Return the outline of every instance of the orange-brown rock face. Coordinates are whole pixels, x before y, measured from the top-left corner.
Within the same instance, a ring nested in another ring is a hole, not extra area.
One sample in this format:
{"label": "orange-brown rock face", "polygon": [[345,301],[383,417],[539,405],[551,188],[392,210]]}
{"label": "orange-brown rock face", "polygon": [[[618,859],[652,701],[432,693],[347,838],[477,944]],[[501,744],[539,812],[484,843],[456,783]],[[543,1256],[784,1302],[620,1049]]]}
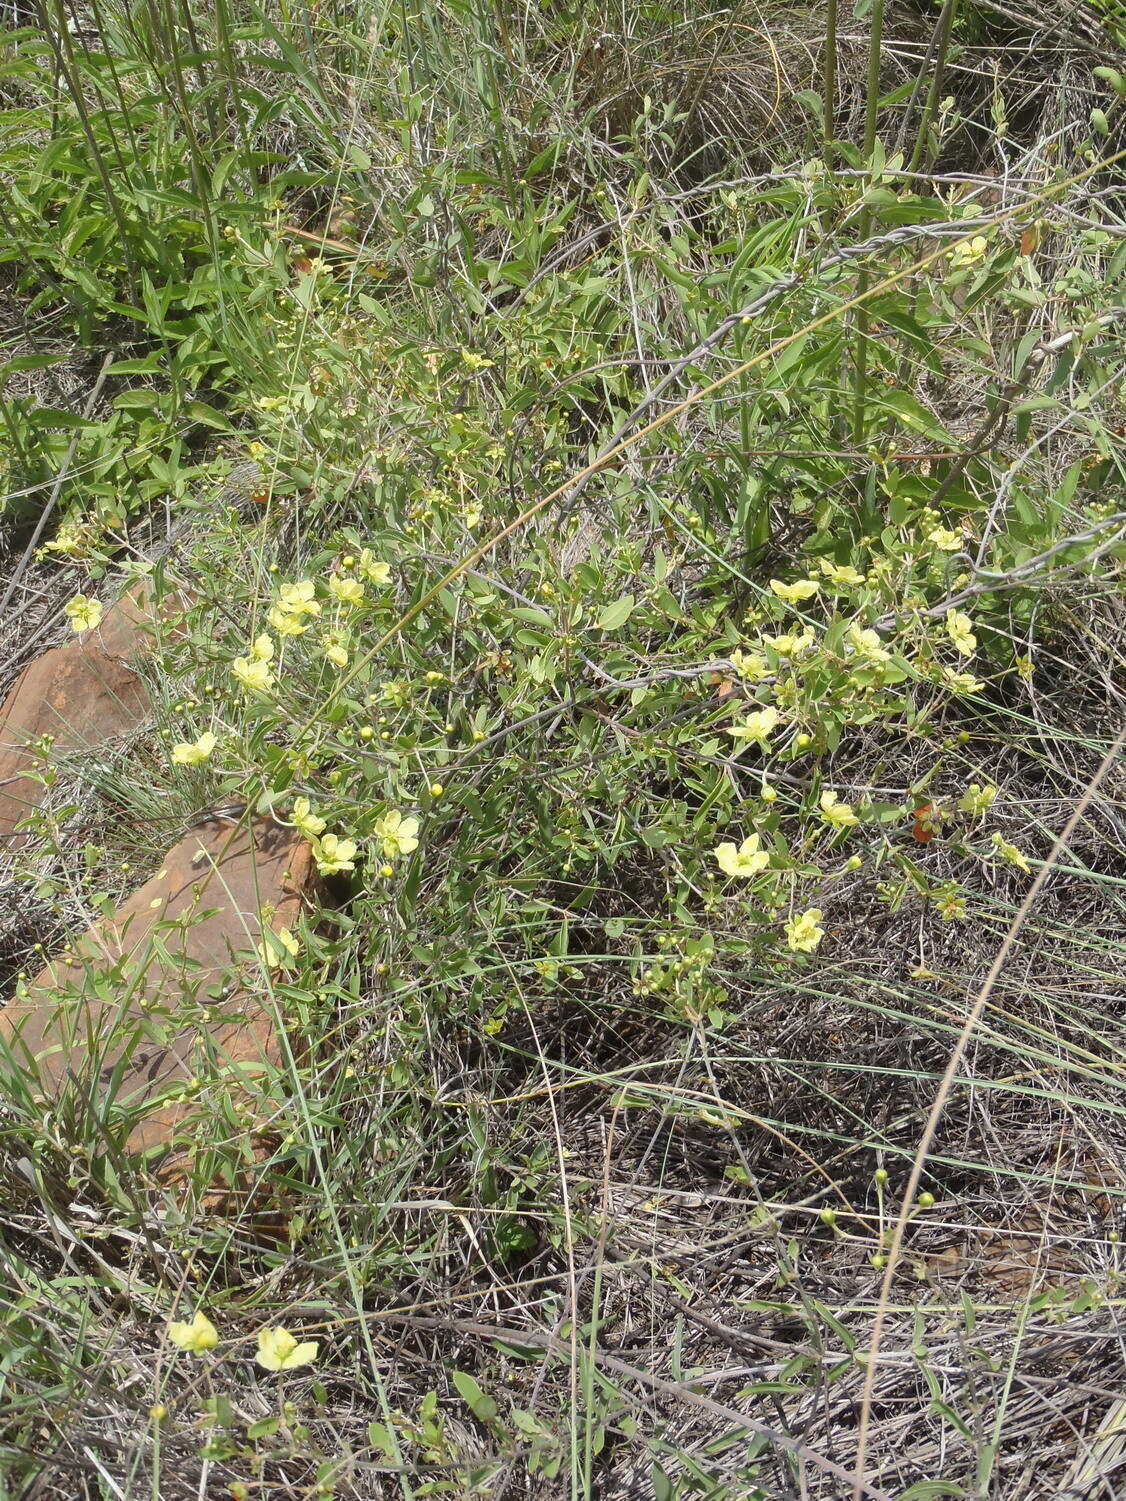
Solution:
{"label": "orange-brown rock face", "polygon": [[[153,603],[151,585],[143,580],[132,586],[106,613],[99,628],[43,654],[23,671],[0,710],[0,853],[22,847],[28,839],[14,830],[42,804],[45,788],[32,774],[37,759],[26,747],[43,735],[53,736],[57,750],[68,752],[95,749],[138,727],[149,713],[148,696],[131,663],[152,648],[158,613]],[[162,603],[159,614],[164,617],[182,606],[174,596]]]}
{"label": "orange-brown rock face", "polygon": [[314,880],[310,848],[294,831],[258,818],[249,829],[215,824],[191,833],[170,851],[161,869],[107,920],[89,929],[65,959],[55,959],[30,984],[24,997],[0,1011],[0,1075],[17,1073],[33,1091],[54,1099],[71,1080],[102,1118],[133,1121],[126,1144],[131,1151],[170,1145],[177,1124],[194,1107],[166,1097],[193,1079],[209,1082],[243,1072],[245,1077],[283,1062],[277,1019],[260,964],[235,959],[258,946],[264,925],[277,929],[296,925]]}

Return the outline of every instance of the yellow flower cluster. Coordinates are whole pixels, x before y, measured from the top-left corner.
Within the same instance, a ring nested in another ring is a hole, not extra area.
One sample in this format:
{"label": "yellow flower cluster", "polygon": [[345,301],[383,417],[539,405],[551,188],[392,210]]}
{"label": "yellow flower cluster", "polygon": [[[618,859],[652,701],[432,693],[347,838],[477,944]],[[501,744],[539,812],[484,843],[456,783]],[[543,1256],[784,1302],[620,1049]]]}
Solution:
{"label": "yellow flower cluster", "polygon": [[321,612],[321,605],[315,598],[315,583],[311,580],[302,580],[281,586],[277,600],[267,616],[270,625],[281,637],[301,635],[307,628],[306,617],[317,617]]}
{"label": "yellow flower cluster", "polygon": [[[300,1342],[283,1326],[259,1330],[255,1360],[265,1370],[274,1373],[298,1368],[311,1363],[317,1359],[319,1344],[315,1341]],[[202,1354],[216,1347],[220,1337],[213,1323],[202,1310],[197,1310],[190,1322],[171,1321],[168,1326],[168,1338],[178,1349],[194,1354]]]}

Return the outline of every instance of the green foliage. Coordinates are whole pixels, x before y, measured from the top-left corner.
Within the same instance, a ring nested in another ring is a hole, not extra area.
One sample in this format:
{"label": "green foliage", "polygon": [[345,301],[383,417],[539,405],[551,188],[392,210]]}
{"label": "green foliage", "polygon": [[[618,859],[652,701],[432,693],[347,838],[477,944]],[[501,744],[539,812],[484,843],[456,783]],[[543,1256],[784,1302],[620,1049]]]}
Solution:
{"label": "green foliage", "polygon": [[[1047,856],[1055,823],[1024,815],[1018,765],[1045,775],[1043,703],[1072,636],[1089,637],[1124,563],[1119,287],[1126,255],[1108,200],[1087,192],[1122,107],[1119,72],[1098,68],[1083,115],[1021,198],[985,204],[937,164],[973,132],[1007,140],[1005,93],[945,95],[966,21],[939,33],[919,75],[888,86],[878,46],[856,117],[795,70],[771,134],[740,153],[707,133],[710,75],[693,59],[666,85],[668,32],[696,17],[627,6],[616,39],[637,70],[625,83],[602,54],[602,15],[464,6],[227,9],[111,5],[78,43],[61,8],[6,44],[0,161],[12,190],[0,252],[24,315],[107,362],[89,411],[40,402],[34,380],[62,353],[15,353],[2,368],[6,517],[26,528],[60,487],[40,558],[189,590],[188,625],[153,670],[159,721],[128,763],[85,768],[96,812],[77,859],[63,796],[78,768],[42,752],[59,804],[40,816],[28,886],[54,915],[109,910],[140,848],[148,858],[193,811],[237,797],[310,838],[325,903],[244,963],[283,1019],[292,1054],[247,1110],[212,1076],[187,1087],[196,1169],[156,1222],[142,1206],[153,1186],[115,1152],[130,1122],[72,1092],[48,1118],[32,1077],[10,1084],[6,1140],[50,1203],[89,1201],[147,1255],[155,1239],[234,1330],[296,1302],[353,1409],[329,1437],[330,1394],[306,1371],[251,1416],[237,1406],[236,1345],[207,1352],[208,1396],[174,1367],[145,1397],[191,1409],[175,1441],[159,1415],[136,1452],[159,1489],[161,1452],[222,1465],[229,1488],[286,1483],[344,1496],[354,1453],[423,1494],[483,1495],[514,1467],[585,1496],[617,1446],[634,1446],[658,1496],[769,1494],[778,1474],[769,1440],[730,1421],[698,1444],[636,1406],[602,1321],[629,1301],[602,1274],[643,1277],[636,1306],[693,1308],[693,1256],[615,1244],[608,1203],[618,1121],[657,1120],[653,1141],[700,1140],[773,1301],[732,1311],[800,1321],[803,1344],[732,1398],[773,1422],[863,1368],[868,1289],[806,1297],[816,1235],[880,1273],[895,1212],[864,1161],[910,1162],[922,1093],[933,1088],[979,969]],[[46,1281],[24,1256],[8,1336],[22,1362],[41,1297],[53,1332],[21,1366],[4,1413],[21,1445],[40,1449],[36,1406],[87,1400],[74,1342],[92,1367],[121,1286]],[[980,1087],[1113,1120],[1097,1090],[1114,1072],[1091,1038],[999,1008],[988,1039],[1003,1063]],[[838,1035],[872,1024],[907,1038],[905,1062],[870,1033],[865,1052],[758,1038],[777,1015],[825,1011]],[[1056,1184],[1038,1159],[997,1163],[971,1138],[930,1162],[961,1185]],[[980,1444],[975,1369],[956,1398],[918,1356],[941,1443]],[[181,555],[155,569],[127,548],[128,525],[164,507],[196,522]],[[232,1196],[250,1174],[285,1208],[258,1237],[210,1212],[216,1181]],[[418,1378],[385,1354],[403,1309],[450,1322]],[[864,982],[865,926],[899,919],[904,964]],[[160,1263],[137,1316],[153,1341],[185,1295]],[[239,516],[208,498],[248,458],[262,478]],[[598,1120],[599,1148],[575,1161],[566,1112],[572,1100]],[[1078,1318],[1097,1307],[1100,1290],[1035,1305],[1045,1317]],[[525,1276],[534,1293],[542,1347],[513,1331]],[[822,1113],[788,1107],[786,1092],[822,1069],[844,1084],[809,1086]],[[698,1385],[677,1326],[668,1379]],[[928,967],[945,942],[971,953],[951,976]],[[1121,876],[1072,866],[1109,905]],[[815,125],[819,146],[782,128],[790,111]],[[932,1476],[906,1494],[946,1493]],[[1093,754],[1104,731],[1074,732]]]}

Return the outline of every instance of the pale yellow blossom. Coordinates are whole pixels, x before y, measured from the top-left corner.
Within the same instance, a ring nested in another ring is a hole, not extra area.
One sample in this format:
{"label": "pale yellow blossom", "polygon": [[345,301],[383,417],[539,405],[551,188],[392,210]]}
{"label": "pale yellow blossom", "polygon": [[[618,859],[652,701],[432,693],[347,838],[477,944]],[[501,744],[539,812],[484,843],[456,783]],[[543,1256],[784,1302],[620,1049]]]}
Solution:
{"label": "pale yellow blossom", "polygon": [[168,1328],[169,1339],[180,1349],[194,1353],[200,1353],[213,1348],[217,1345],[219,1338],[216,1328],[202,1310],[197,1310],[191,1322],[170,1322]]}
{"label": "pale yellow blossom", "polygon": [[302,580],[283,585],[279,591],[278,606],[283,612],[299,617],[306,615],[315,616],[321,614],[321,605],[315,598],[315,582],[311,580]]}
{"label": "pale yellow blossom", "polygon": [[1006,841],[1000,833],[994,833],[992,837],[993,846],[1002,859],[1026,873],[1030,873],[1030,869],[1027,859],[1017,846]]}
{"label": "pale yellow blossom", "polygon": [[763,638],[765,644],[771,647],[781,656],[794,656],[807,649],[814,642],[814,632],[812,628],[807,626],[800,632],[783,633],[773,636],[767,636]]}
{"label": "pale yellow blossom", "polygon": [[713,852],[719,866],[728,876],[746,878],[753,877],[768,867],[770,858],[769,853],[760,849],[760,837],[752,832],[738,847],[732,842],[725,842],[718,845]]}
{"label": "pale yellow blossom", "polygon": [[865,575],[851,565],[839,565],[826,559],[821,559],[819,565],[822,572],[829,580],[840,585],[855,586],[863,585],[866,581]]}
{"label": "pale yellow blossom", "polygon": [[822,914],[821,909],[813,908],[793,917],[784,925],[788,946],[792,951],[811,952],[816,949],[824,936],[824,930],[819,925]]}
{"label": "pale yellow blossom", "polygon": [[245,657],[238,657],[233,661],[231,671],[247,690],[255,692],[268,692],[272,687],[274,682],[273,675],[267,663],[259,659],[252,660]]}
{"label": "pale yellow blossom", "polygon": [[300,952],[300,943],[290,930],[284,927],[275,931],[269,929],[263,930],[263,940],[257,947],[257,956],[268,969],[273,970],[291,967],[293,961]]}
{"label": "pale yellow blossom", "polygon": [[184,765],[198,765],[207,760],[218,743],[216,735],[211,730],[202,734],[194,743],[180,742],[173,746],[171,753],[172,763]]}
{"label": "pale yellow blossom", "polygon": [[104,611],[100,601],[78,594],[71,599],[65,607],[65,613],[75,634],[83,634],[98,627],[103,617]]}
{"label": "pale yellow blossom", "polygon": [[258,1348],[255,1358],[259,1365],[269,1372],[278,1372],[302,1367],[316,1360],[319,1346],[317,1341],[300,1342],[283,1327],[259,1330],[258,1339]]}
{"label": "pale yellow blossom", "polygon": [[769,583],[769,588],[778,598],[789,604],[794,605],[810,599],[820,591],[820,583],[813,579],[798,580],[790,584],[773,578]]}
{"label": "pale yellow blossom", "polygon": [[321,642],[326,658],[334,665],[339,668],[345,667],[349,659],[348,647],[350,639],[346,632],[340,631],[330,631],[321,637]]}
{"label": "pale yellow blossom", "polygon": [[927,540],[940,550],[953,552],[958,550],[963,540],[961,533],[942,527],[935,527],[927,533]]}
{"label": "pale yellow blossom", "polygon": [[281,637],[293,637],[303,634],[307,628],[300,615],[287,613],[279,604],[275,604],[268,613],[267,620],[272,629]]}
{"label": "pale yellow blossom", "polygon": [[863,656],[869,661],[877,663],[889,661],[892,654],[882,646],[881,636],[873,629],[860,627],[857,622],[851,622],[846,635],[847,639],[857,653]]}
{"label": "pale yellow blossom", "polygon": [[735,739],[758,744],[765,748],[768,744],[770,737],[780,722],[780,715],[774,707],[769,707],[759,710],[753,711],[746,715],[741,724],[728,727],[727,733]]}
{"label": "pale yellow blossom", "polygon": [[851,805],[840,801],[836,792],[831,790],[826,790],[821,794],[819,806],[823,819],[836,829],[843,829],[855,826],[859,820]]}
{"label": "pale yellow blossom", "polygon": [[326,826],[325,820],[313,813],[309,799],[302,796],[295,798],[290,822],[302,835],[311,840],[322,834]]}
{"label": "pale yellow blossom", "polygon": [[957,651],[964,656],[970,656],[974,652],[977,642],[972,628],[974,623],[967,614],[952,608],[946,613],[946,626],[947,632]]}
{"label": "pale yellow blossom", "polygon": [[326,833],[321,839],[312,840],[313,853],[319,873],[326,876],[355,870],[354,858],[359,848],[355,841]]}
{"label": "pale yellow blossom", "polygon": [[328,587],[331,594],[341,603],[355,608],[364,602],[364,586],[358,579],[335,575],[328,580]]}
{"label": "pale yellow blossom", "polygon": [[983,259],[988,249],[988,242],[985,236],[978,235],[955,246],[950,253],[950,268],[956,270],[972,266]]}
{"label": "pale yellow blossom", "polygon": [[755,651],[745,652],[737,648],[730,653],[730,659],[732,666],[739,677],[750,682],[756,682],[770,675],[769,663],[763,654]]}
{"label": "pale yellow blossom", "polygon": [[356,566],[357,574],[375,584],[384,585],[390,584],[392,578],[390,566],[384,561],[377,559],[370,548],[362,548]]}
{"label": "pale yellow blossom", "polygon": [[373,832],[381,839],[383,853],[388,856],[399,854],[408,854],[418,848],[419,842],[418,838],[419,822],[415,817],[404,817],[399,810],[390,810],[376,821]]}

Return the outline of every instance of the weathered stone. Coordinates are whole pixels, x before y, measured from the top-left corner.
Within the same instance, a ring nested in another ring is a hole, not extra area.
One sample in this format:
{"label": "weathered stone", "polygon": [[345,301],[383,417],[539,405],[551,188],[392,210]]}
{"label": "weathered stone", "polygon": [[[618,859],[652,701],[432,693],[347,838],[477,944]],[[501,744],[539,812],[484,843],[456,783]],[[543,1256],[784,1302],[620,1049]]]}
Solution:
{"label": "weathered stone", "polygon": [[[147,716],[149,705],[143,683],[129,663],[151,649],[158,622],[150,581],[141,579],[107,611],[99,628],[43,654],[23,671],[0,710],[0,854],[25,846],[28,835],[15,833],[18,825],[43,804],[46,788],[33,774],[38,762],[27,746],[45,734],[54,737],[56,751],[69,752],[95,749],[134,729]],[[182,608],[179,599],[172,595],[160,606],[160,618]]]}
{"label": "weathered stone", "polygon": [[76,1109],[93,1108],[134,1151],[170,1146],[178,1123],[199,1106],[193,1096],[219,1077],[247,1082],[283,1062],[275,1012],[260,962],[251,956],[266,925],[276,930],[296,925],[315,880],[310,849],[292,830],[258,818],[249,829],[213,824],[190,834],[169,852],[160,870],[105,921],[89,929],[64,958],[54,960],[29,985],[25,994],[0,1012],[0,1087],[6,1073],[49,1101],[68,1093]]}
{"label": "weathered stone", "polygon": [[54,737],[56,750],[67,752],[96,748],[136,727],[148,711],[147,695],[137,673],[123,662],[100,651],[75,645],[52,649],[29,665],[18,679],[0,715],[0,847],[9,851],[27,843],[27,834],[16,835],[17,826],[43,804],[45,785],[30,773],[39,763],[27,746],[45,734]]}

